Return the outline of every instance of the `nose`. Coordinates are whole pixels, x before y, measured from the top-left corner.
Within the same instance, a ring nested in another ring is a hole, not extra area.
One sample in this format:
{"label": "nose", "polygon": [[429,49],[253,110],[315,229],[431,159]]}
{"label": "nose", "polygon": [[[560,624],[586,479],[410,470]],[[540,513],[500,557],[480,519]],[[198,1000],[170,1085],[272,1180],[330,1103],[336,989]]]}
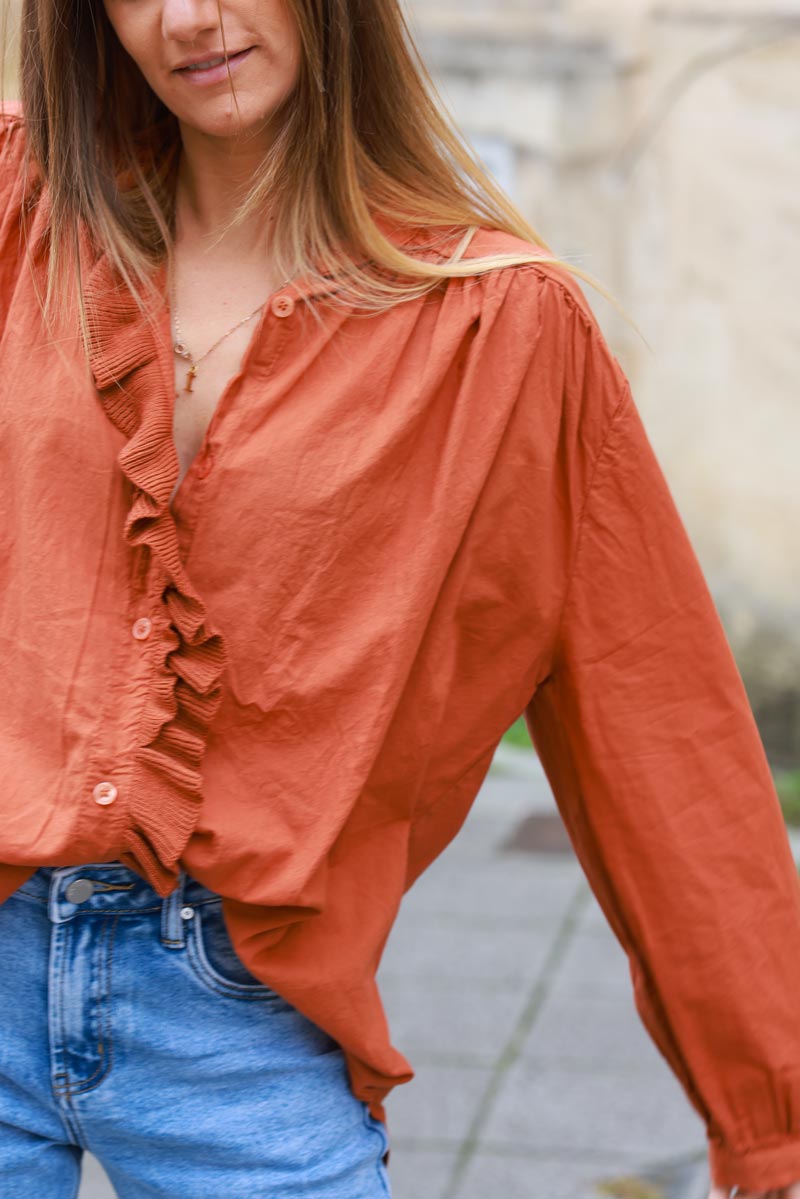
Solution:
{"label": "nose", "polygon": [[163,0],[162,11],[162,36],[167,40],[182,42],[191,42],[197,39],[201,34],[216,30],[219,26],[219,12],[217,0]]}

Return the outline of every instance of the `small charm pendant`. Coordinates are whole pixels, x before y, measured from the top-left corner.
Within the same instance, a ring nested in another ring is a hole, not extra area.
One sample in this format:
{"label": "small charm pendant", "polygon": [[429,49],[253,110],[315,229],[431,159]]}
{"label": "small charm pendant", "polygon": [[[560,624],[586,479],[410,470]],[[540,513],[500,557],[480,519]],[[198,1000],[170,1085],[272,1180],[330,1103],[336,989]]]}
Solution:
{"label": "small charm pendant", "polygon": [[178,341],[173,346],[173,351],[182,358],[186,359],[190,359],[190,354],[186,346],[182,342]]}
{"label": "small charm pendant", "polygon": [[187,372],[185,388],[184,389],[185,392],[192,392],[193,388],[193,381],[197,372],[197,368],[195,364],[192,364]]}

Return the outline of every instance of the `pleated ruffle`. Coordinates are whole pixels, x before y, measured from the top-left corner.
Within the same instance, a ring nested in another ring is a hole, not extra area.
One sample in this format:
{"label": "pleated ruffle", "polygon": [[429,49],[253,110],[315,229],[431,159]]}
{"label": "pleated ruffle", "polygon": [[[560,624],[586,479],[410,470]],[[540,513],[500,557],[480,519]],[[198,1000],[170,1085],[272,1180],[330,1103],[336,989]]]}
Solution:
{"label": "pleated ruffle", "polygon": [[208,728],[221,702],[221,677],[227,660],[222,634],[211,624],[205,605],[186,572],[180,554],[177,528],[168,503],[180,469],[172,433],[174,385],[159,354],[159,317],[151,325],[106,259],[101,255],[86,276],[85,301],[91,345],[90,364],[96,387],[110,421],[128,438],[118,455],[118,463],[131,487],[131,501],[122,532],[129,546],[148,553],[149,600],[162,606],[161,619],[153,619],[153,671],[141,720],[131,790],[127,797],[128,819],[120,860],[141,871],[161,895],[170,893],[178,874],[177,862],[197,821],[202,797],[202,764]]}

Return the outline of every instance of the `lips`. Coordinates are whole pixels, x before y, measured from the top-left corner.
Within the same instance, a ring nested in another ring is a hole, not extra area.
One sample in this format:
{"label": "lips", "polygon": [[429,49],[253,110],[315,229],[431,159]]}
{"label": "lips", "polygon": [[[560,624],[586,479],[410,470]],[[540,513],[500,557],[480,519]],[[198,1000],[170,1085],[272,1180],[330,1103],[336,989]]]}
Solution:
{"label": "lips", "polygon": [[216,66],[222,65],[226,60],[227,56],[221,56],[221,57],[210,59],[203,62],[190,65],[179,69],[189,72],[194,72],[208,70]]}
{"label": "lips", "polygon": [[211,56],[211,55],[184,64],[173,69],[178,73],[195,74],[201,74],[225,65],[226,61],[232,63],[247,54],[252,47],[247,47],[241,51]]}

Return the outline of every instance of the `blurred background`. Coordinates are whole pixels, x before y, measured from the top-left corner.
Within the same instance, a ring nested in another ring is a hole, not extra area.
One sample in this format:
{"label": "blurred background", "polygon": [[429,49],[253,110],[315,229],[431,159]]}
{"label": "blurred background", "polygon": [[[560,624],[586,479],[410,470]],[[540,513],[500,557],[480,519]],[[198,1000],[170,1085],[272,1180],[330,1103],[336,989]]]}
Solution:
{"label": "blurred background", "polygon": [[797,537],[800,436],[800,5],[782,0],[504,0],[418,0],[410,6],[412,24],[447,105],[495,175],[558,254],[597,276],[624,305],[651,344],[653,354],[594,288],[585,290],[625,370],[714,593],[743,672],[771,759],[787,768],[800,762],[800,542]]}
{"label": "blurred background", "polygon": [[[446,107],[491,171],[557,253],[600,278],[637,322],[653,352],[588,283],[584,289],[624,370],[708,580],[737,659],[776,779],[794,849],[800,851],[800,454],[800,1],[785,0],[411,0],[407,16]],[[395,1045],[411,1059],[417,1077],[388,1097],[394,1199],[598,1199],[707,1199],[703,1128],[642,1027],[633,1006],[627,963],[583,879],[523,725],[510,729],[462,833],[407,896],[379,973]],[[100,1199],[112,1193],[97,1164],[89,1158],[81,1199]],[[16,95],[12,5],[4,95]]]}

